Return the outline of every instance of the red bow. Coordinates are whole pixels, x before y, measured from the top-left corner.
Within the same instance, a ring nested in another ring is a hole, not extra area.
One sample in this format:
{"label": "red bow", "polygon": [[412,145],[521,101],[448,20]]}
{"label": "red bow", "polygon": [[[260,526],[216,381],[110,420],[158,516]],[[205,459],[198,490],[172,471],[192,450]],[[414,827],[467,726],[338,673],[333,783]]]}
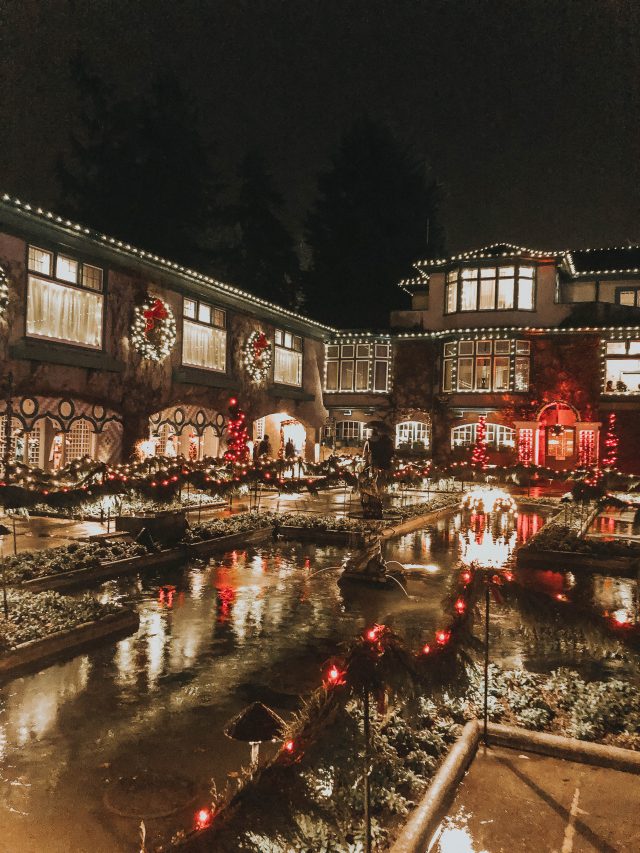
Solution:
{"label": "red bow", "polygon": [[154,328],[156,320],[163,320],[167,318],[168,313],[163,302],[159,299],[155,299],[150,308],[144,311],[143,315],[146,321],[145,333],[150,331]]}
{"label": "red bow", "polygon": [[269,344],[265,334],[261,333],[256,339],[253,344],[254,350],[254,354],[256,358],[260,358],[263,350],[267,348]]}

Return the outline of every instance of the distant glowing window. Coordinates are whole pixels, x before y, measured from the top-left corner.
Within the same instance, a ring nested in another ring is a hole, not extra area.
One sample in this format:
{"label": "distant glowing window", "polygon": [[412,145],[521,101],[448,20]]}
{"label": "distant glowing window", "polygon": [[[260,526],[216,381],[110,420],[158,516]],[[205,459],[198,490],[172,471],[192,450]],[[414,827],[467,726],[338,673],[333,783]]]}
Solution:
{"label": "distant glowing window", "polygon": [[533,265],[517,265],[513,264],[495,267],[467,267],[451,270],[446,273],[444,313],[449,314],[463,312],[510,310],[532,311],[535,307],[536,269]]}
{"label": "distant glowing window", "polygon": [[416,421],[407,421],[397,424],[396,429],[396,447],[417,450],[427,450],[430,444],[429,425],[425,423]]}

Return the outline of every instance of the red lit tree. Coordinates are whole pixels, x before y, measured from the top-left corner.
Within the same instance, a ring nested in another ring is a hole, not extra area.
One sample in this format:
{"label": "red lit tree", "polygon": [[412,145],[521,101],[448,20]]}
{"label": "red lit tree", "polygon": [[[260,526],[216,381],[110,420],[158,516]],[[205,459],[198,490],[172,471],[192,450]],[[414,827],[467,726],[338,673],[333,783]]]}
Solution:
{"label": "red lit tree", "polygon": [[480,416],[477,426],[476,433],[476,438],[471,458],[471,467],[477,470],[485,470],[488,463],[488,457],[486,447],[486,421],[485,416]]}
{"label": "red lit tree", "polygon": [[608,417],[608,424],[607,431],[604,443],[604,453],[601,464],[603,468],[607,468],[611,469],[616,467],[618,456],[618,450],[619,440],[616,428],[616,414],[611,412]]}
{"label": "red lit tree", "polygon": [[248,432],[246,426],[246,416],[239,405],[237,399],[233,398],[229,401],[229,417],[228,428],[227,449],[225,453],[225,459],[229,462],[236,462],[241,463],[249,460],[248,437]]}

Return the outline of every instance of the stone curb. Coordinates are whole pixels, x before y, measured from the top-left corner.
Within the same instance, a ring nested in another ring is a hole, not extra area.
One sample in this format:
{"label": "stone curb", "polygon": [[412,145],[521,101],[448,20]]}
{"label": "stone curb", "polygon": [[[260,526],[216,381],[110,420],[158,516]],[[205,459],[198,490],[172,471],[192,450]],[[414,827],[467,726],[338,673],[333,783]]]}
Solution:
{"label": "stone curb", "polygon": [[391,853],[422,853],[428,849],[429,844],[460,781],[475,756],[480,737],[480,727],[477,720],[472,720],[464,726],[462,733],[449,752],[445,760],[434,777],[424,797],[411,815],[391,849]]}
{"label": "stone curb", "polygon": [[640,752],[617,747],[578,740],[562,736],[548,734],[500,724],[488,723],[488,735],[490,744],[542,754],[561,759],[609,768],[628,773],[640,774]]}

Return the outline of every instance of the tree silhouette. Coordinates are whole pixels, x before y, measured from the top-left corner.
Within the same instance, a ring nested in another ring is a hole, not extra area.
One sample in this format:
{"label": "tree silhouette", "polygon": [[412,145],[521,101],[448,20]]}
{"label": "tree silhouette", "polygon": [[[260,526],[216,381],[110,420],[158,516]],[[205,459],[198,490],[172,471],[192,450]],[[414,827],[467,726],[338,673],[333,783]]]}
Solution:
{"label": "tree silhouette", "polygon": [[307,294],[310,312],[318,318],[343,327],[388,327],[390,309],[403,307],[402,292],[397,286],[399,279],[411,274],[411,263],[418,258],[441,256],[443,249],[443,233],[438,216],[438,193],[436,184],[429,180],[424,163],[413,159],[388,128],[365,117],[357,120],[343,137],[330,169],[319,176],[317,199],[306,220],[306,238],[311,255]]}
{"label": "tree silhouette", "polygon": [[254,149],[245,155],[238,169],[239,182],[235,200],[225,209],[228,229],[228,244],[221,254],[225,276],[233,283],[255,294],[290,308],[299,308],[301,300],[299,263],[293,239],[281,219],[284,203],[260,154]]}
{"label": "tree silhouette", "polygon": [[72,133],[70,154],[59,161],[58,171],[62,194],[61,206],[67,214],[96,229],[189,265],[209,263],[210,257],[205,242],[218,227],[217,196],[220,190],[209,161],[209,153],[199,136],[197,111],[178,80],[169,74],[156,75],[145,92],[127,100],[115,99],[102,79],[77,54],[72,63],[72,78],[78,89],[82,119]]}

